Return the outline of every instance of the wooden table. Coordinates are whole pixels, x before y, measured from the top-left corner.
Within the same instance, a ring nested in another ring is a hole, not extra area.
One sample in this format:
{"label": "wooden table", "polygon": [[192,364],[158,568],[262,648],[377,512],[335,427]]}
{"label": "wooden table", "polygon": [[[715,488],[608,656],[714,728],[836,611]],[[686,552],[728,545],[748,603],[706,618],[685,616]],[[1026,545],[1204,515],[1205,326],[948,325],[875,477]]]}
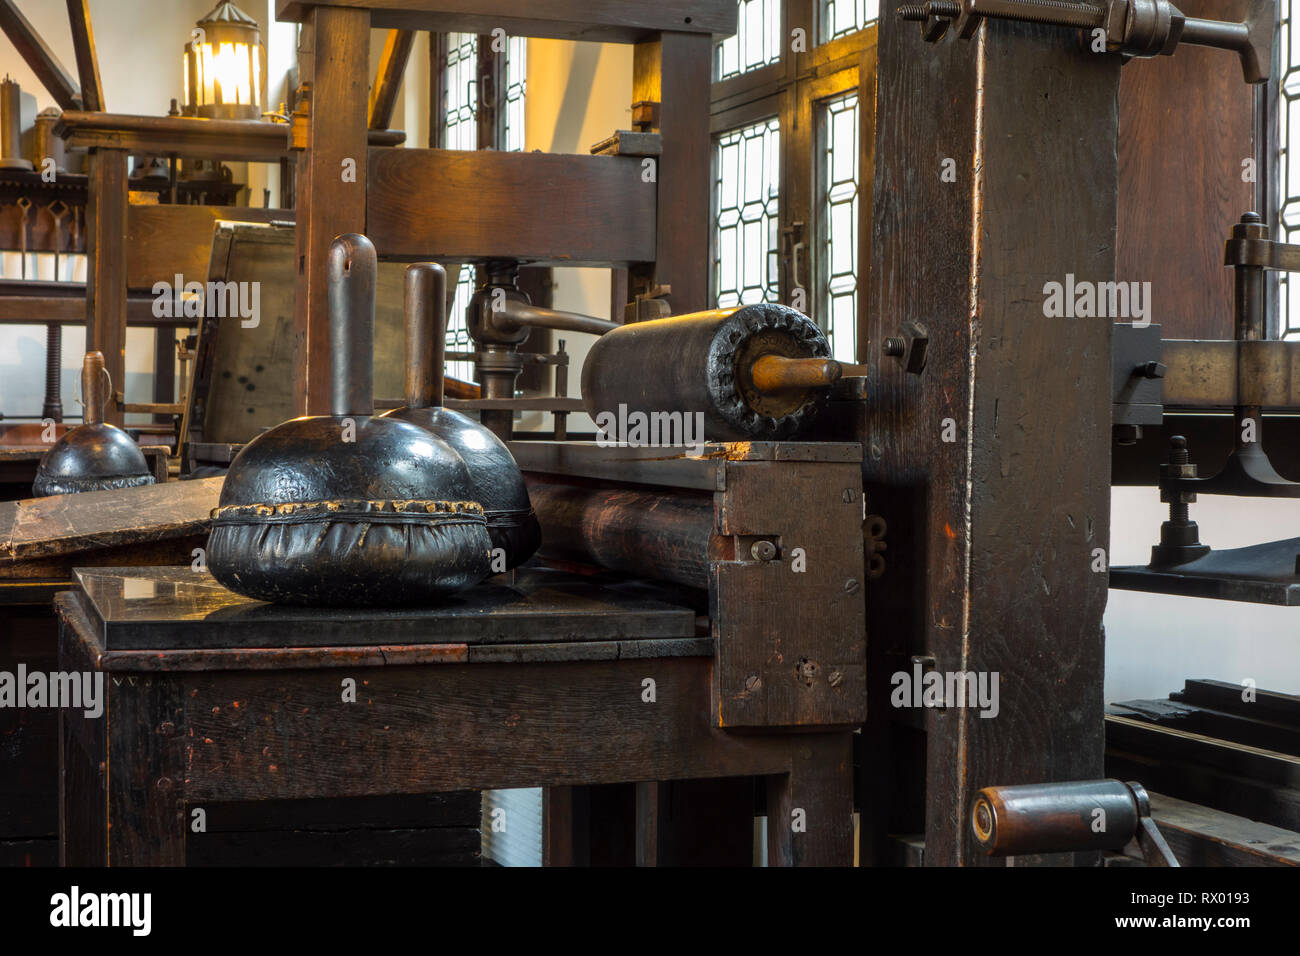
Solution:
{"label": "wooden table", "polygon": [[[338,797],[762,775],[768,782],[768,861],[774,865],[852,863],[852,734],[844,730],[823,733],[731,732],[716,727],[712,699],[713,638],[698,635],[693,611],[659,600],[656,591],[544,570],[519,572],[513,584],[485,583],[439,608],[398,611],[349,611],[277,607],[243,599],[189,568],[78,570],[80,589],[58,595],[61,671],[103,671],[107,702],[102,719],[87,718],[81,710],[61,709],[61,860],[68,865],[183,865],[193,811],[203,808],[210,826],[226,801]],[[345,681],[355,681],[356,703],[343,703]]]}

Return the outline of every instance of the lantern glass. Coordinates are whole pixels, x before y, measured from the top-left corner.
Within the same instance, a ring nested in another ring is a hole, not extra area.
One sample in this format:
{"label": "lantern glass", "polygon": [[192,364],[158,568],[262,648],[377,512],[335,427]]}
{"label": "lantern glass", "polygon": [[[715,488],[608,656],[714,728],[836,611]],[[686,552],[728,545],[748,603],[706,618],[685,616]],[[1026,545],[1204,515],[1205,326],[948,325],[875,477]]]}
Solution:
{"label": "lantern glass", "polygon": [[257,23],[229,2],[223,2],[196,25],[192,42],[185,47],[185,78],[186,114],[209,118],[238,119],[255,119],[261,116],[260,90],[262,49]]}

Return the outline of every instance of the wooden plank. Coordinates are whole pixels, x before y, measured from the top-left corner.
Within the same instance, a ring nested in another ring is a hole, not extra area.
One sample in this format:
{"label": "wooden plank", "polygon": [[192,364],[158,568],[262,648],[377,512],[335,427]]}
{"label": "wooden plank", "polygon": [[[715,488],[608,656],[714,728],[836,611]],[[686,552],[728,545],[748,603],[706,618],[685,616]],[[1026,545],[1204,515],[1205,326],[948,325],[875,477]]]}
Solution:
{"label": "wooden plank", "polygon": [[[720,727],[855,725],[865,718],[866,690],[863,558],[860,473],[858,464],[745,462],[726,463],[726,490],[715,495],[718,534],[735,538],[733,558],[710,562],[711,601],[728,610],[714,621],[717,644],[714,715]],[[776,560],[759,561],[746,552],[756,536],[780,542]],[[781,601],[763,600],[761,596],[780,594]],[[796,509],[789,508],[796,495],[802,504]],[[805,563],[799,568],[797,550]]]}
{"label": "wooden plank", "polygon": [[370,16],[365,9],[319,7],[311,9],[299,40],[301,81],[311,84],[306,148],[298,153],[296,175],[297,247],[293,389],[295,415],[324,414],[329,412],[330,378],[326,261],[331,241],[343,233],[365,233],[367,176],[366,118]]}
{"label": "wooden plank", "polygon": [[[186,715],[193,730],[189,783],[196,798],[214,800],[265,797],[356,796],[381,793],[621,782],[633,780],[731,776],[789,772],[791,752],[812,738],[741,735],[706,729],[700,719],[708,707],[710,662],[701,658],[678,658],[661,661],[607,661],[567,664],[525,664],[506,667],[408,667],[372,669],[366,673],[365,708],[339,707],[338,678],[330,672],[254,672],[184,675],[182,697],[192,703]],[[523,747],[523,740],[582,741],[582,747]],[[646,676],[656,680],[657,704],[643,702],[641,683]],[[667,749],[653,741],[674,740]]]}
{"label": "wooden plank", "polygon": [[88,0],[67,0],[67,5],[75,55],[80,82],[83,108],[89,111],[104,111],[105,104],[97,59],[97,53]]}
{"label": "wooden plank", "polygon": [[[1150,300],[1159,311],[1151,319],[1161,324],[1165,339],[1229,339],[1233,337],[1233,274],[1223,263],[1223,242],[1243,212],[1255,208],[1255,184],[1243,180],[1243,160],[1254,157],[1253,87],[1243,83],[1234,62],[1219,50],[1183,44],[1175,56],[1132,60],[1122,70],[1120,87],[1119,192],[1116,260],[1124,265],[1118,280],[1151,282]],[[1179,6],[1188,17],[1241,21],[1246,8],[1241,0],[1189,0]],[[1262,213],[1272,219],[1274,209],[1263,209]]]}
{"label": "wooden plank", "polygon": [[[50,322],[69,324],[83,324],[86,318],[85,283],[58,283],[68,287],[50,295],[10,295],[0,292],[0,324],[40,324]],[[153,315],[154,299],[152,295],[132,294],[128,292],[126,304],[126,320],[128,326],[171,327],[192,325],[194,320],[186,318],[161,318]]]}
{"label": "wooden plank", "polygon": [[[737,9],[734,0],[663,0],[649,5],[641,0],[531,0],[524,8],[515,0],[331,0],[331,5],[344,8],[365,8],[371,11],[372,25],[377,28],[400,28],[445,33],[459,32],[485,35],[500,27],[510,35],[605,42],[636,42],[659,32],[671,30],[708,35],[729,36],[736,31]],[[306,22],[316,6],[309,0],[277,0],[276,20]]]}
{"label": "wooden plank", "polygon": [[[86,297],[86,348],[103,352],[113,392],[124,390],[125,368],[127,224],[128,181],[127,176],[127,152],[117,149],[95,149],[90,154],[90,181],[86,215],[87,292]],[[122,425],[123,415],[111,400],[104,410],[104,420],[112,424]]]}
{"label": "wooden plank", "polygon": [[[633,102],[651,101],[660,103],[661,157],[650,161],[656,164],[657,218],[655,261],[651,283],[672,289],[668,297],[674,314],[686,314],[709,309],[709,258],[710,218],[700,213],[710,208],[712,141],[709,131],[709,101],[698,92],[710,86],[713,44],[708,35],[673,32],[635,47]],[[643,183],[641,190],[652,188]]]}
{"label": "wooden plank", "polygon": [[394,29],[388,31],[375,82],[371,92],[369,107],[369,128],[373,130],[385,130],[390,126],[395,105],[414,40],[415,31]]}
{"label": "wooden plank", "polygon": [[1300,866],[1300,834],[1162,794],[1148,791],[1151,803],[1151,815],[1182,866]]}
{"label": "wooden plank", "polygon": [[[612,265],[655,260],[656,209],[655,186],[642,183],[640,161],[636,158],[482,151],[404,149],[371,151],[367,222],[368,234],[381,256],[410,259],[434,258],[447,263],[500,258],[557,264]],[[473,200],[447,201],[458,196]]]}
{"label": "wooden plank", "polygon": [[[213,159],[228,162],[277,162],[291,155],[288,125],[257,120],[232,120],[69,111],[64,113],[55,128],[56,134],[62,136],[70,147],[117,148],[131,152]],[[406,140],[402,131],[370,130],[366,137],[371,146],[398,146]]]}
{"label": "wooden plank", "polygon": [[[879,54],[868,375],[876,384],[870,414],[860,418],[866,500],[888,522],[887,570],[867,596],[873,732],[890,735],[894,754],[910,744],[890,700],[892,674],[912,671],[911,655],[930,655],[939,674],[999,675],[1000,710],[996,719],[982,719],[980,707],[924,708],[926,790],[902,780],[892,803],[870,807],[868,858],[883,844],[889,817],[924,799],[926,864],[994,864],[972,845],[968,812],[973,791],[988,785],[1102,777],[1103,615],[1107,575],[1090,571],[1094,549],[1107,550],[1110,494],[1110,322],[1045,319],[1043,285],[1071,274],[1100,282],[1114,279],[1118,60],[1092,54],[1056,27],[986,21],[972,38],[927,45],[914,24],[889,16],[879,22]],[[878,346],[908,319],[928,326],[929,358],[921,376],[908,374]],[[954,159],[955,183],[942,178],[944,158]]]}
{"label": "wooden plank", "polygon": [[172,285],[178,273],[186,283],[193,281],[204,283],[207,279],[215,224],[219,221],[267,223],[272,222],[294,222],[294,210],[187,205],[128,205],[127,210],[127,230],[126,283],[129,290],[148,290],[160,281]]}
{"label": "wooden plank", "polygon": [[18,565],[54,558],[63,558],[104,548],[141,545],[205,534],[210,522],[210,511],[216,507],[223,479],[219,477],[130,488],[0,503],[0,576],[12,577]]}
{"label": "wooden plank", "polygon": [[13,0],[0,0],[0,27],[46,89],[63,110],[80,109],[80,92],[76,82],[43,39],[21,12]]}

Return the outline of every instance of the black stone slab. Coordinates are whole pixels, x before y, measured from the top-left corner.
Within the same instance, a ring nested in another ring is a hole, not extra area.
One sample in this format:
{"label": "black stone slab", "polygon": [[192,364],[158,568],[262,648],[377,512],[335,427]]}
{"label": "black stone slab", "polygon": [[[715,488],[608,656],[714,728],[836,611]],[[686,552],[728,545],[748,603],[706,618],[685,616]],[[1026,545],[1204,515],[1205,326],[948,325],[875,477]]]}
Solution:
{"label": "black stone slab", "polygon": [[1300,537],[1233,549],[1213,550],[1200,558],[1174,567],[1154,570],[1141,565],[1110,568],[1109,587],[1117,589],[1285,606],[1300,606]]}
{"label": "black stone slab", "polygon": [[74,570],[103,651],[273,647],[317,647],[416,644],[490,645],[695,638],[694,611],[637,594],[623,593],[581,577],[547,569],[520,569],[512,582],[506,576],[465,591],[434,607],[390,610],[289,607],[269,604],[240,596],[219,585],[208,573],[185,567],[81,568]]}

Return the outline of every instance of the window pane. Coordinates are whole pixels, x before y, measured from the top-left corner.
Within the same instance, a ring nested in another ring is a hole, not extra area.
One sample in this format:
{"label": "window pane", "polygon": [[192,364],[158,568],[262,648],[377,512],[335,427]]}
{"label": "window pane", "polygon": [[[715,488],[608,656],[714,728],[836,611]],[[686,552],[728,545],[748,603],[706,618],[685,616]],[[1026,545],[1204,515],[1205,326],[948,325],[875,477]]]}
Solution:
{"label": "window pane", "polygon": [[[467,331],[466,318],[466,311],[476,288],[476,267],[467,264],[461,267],[459,277],[455,289],[455,296],[451,311],[448,316],[448,326],[445,340],[447,353],[454,351],[473,352],[474,347]],[[475,381],[475,364],[471,361],[454,360],[448,359],[445,365],[445,374],[466,381]]]}
{"label": "window pane", "polygon": [[474,34],[452,33],[447,38],[448,55],[445,82],[445,146],[449,149],[477,149],[477,38]]}
{"label": "window pane", "polygon": [[736,34],[715,45],[714,80],[726,79],[779,60],[781,24],[780,0],[738,0],[738,25]]}
{"label": "window pane", "polygon": [[822,111],[820,133],[820,219],[818,233],[821,246],[818,257],[818,319],[830,338],[833,358],[852,363],[856,361],[858,298],[857,267],[858,263],[859,177],[858,94],[854,92],[826,103]]}
{"label": "window pane", "polygon": [[714,288],[717,307],[778,301],[779,292],[778,268],[779,128],[776,118],[717,136],[714,151]]}
{"label": "window pane", "polygon": [[863,28],[878,19],[879,12],[879,0],[821,0],[821,34],[820,41],[825,42]]}
{"label": "window pane", "polygon": [[506,92],[503,107],[505,118],[505,139],[504,148],[508,151],[523,151],[525,142],[524,131],[524,102],[526,91],[526,59],[527,37],[510,37],[508,41],[506,71]]}

